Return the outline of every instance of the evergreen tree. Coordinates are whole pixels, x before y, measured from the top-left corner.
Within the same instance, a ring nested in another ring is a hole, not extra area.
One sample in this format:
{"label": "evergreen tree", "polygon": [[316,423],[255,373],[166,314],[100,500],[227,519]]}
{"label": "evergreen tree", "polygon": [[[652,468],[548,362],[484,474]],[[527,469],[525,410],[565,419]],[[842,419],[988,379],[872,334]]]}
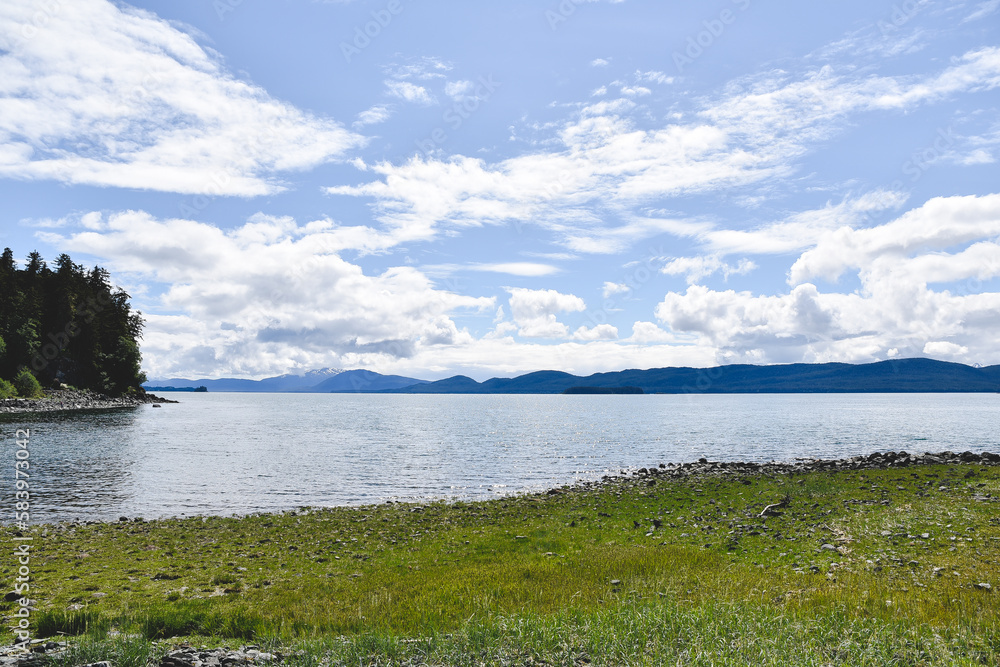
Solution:
{"label": "evergreen tree", "polygon": [[60,382],[115,395],[137,390],[145,378],[141,371],[141,357],[138,344],[144,324],[141,314],[131,310],[128,293],[112,286],[108,272],[100,267],[87,271],[65,254],[58,256],[51,270],[37,251],[29,255],[24,269],[17,270],[11,249],[6,249],[0,257],[0,341],[6,342],[6,354],[0,353],[0,378],[14,378],[26,367],[44,386]]}

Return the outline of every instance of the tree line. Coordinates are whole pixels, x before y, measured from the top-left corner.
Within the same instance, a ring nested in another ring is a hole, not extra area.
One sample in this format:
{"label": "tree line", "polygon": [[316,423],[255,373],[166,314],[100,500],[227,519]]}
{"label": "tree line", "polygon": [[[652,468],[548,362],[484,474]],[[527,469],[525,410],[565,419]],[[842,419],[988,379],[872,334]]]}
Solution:
{"label": "tree line", "polygon": [[140,368],[141,356],[138,344],[144,325],[141,312],[131,310],[128,293],[111,285],[109,273],[99,266],[88,270],[62,253],[50,268],[36,251],[28,255],[24,268],[18,269],[11,248],[6,248],[0,258],[0,395],[16,390],[20,396],[40,395],[42,387],[53,387],[62,384],[115,396],[142,391],[140,385],[146,379]]}

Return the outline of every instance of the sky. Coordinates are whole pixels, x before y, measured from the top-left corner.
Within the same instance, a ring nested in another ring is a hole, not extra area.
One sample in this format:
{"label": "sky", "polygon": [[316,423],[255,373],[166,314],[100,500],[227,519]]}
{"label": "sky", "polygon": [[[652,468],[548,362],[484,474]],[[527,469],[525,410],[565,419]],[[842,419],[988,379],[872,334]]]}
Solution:
{"label": "sky", "polygon": [[148,2],[3,0],[0,17],[0,246],[105,267],[146,319],[142,366],[150,378],[258,378],[323,368],[361,368],[431,380],[461,373],[481,380],[549,368],[577,373],[672,366],[876,361],[917,356],[988,366],[1000,358],[1000,1],[846,0],[835,3],[715,0],[694,3],[630,0],[179,0]]}

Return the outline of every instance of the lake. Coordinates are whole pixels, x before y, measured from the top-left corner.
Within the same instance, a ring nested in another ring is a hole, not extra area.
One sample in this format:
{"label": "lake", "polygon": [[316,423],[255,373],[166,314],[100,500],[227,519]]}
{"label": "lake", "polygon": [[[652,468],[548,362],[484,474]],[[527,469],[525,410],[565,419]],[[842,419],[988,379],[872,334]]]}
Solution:
{"label": "lake", "polygon": [[486,395],[203,394],[176,393],[177,404],[106,412],[0,415],[0,429],[9,461],[3,494],[5,524],[13,520],[14,429],[30,428],[32,523],[78,519],[152,518],[191,515],[238,515],[315,506],[368,504],[389,500],[480,499],[595,479],[621,470],[706,457],[713,460],[785,461],[801,457],[837,458],[881,451],[1000,451],[1000,394],[645,395],[639,396]]}

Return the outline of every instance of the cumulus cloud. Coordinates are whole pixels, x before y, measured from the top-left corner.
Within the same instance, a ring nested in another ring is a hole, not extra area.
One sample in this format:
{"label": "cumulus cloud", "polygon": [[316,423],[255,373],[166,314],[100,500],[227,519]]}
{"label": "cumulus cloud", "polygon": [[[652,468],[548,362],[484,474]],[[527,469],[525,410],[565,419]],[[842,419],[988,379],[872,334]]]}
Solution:
{"label": "cumulus cloud", "polygon": [[566,325],[558,321],[557,315],[566,312],[579,312],[586,309],[585,301],[574,295],[561,293],[554,290],[538,290],[523,288],[507,288],[512,318],[519,328],[519,335],[526,338],[566,338],[570,334]]}
{"label": "cumulus cloud", "polygon": [[607,281],[604,284],[602,288],[602,296],[607,299],[617,294],[627,294],[631,292],[631,288],[626,284]]}
{"label": "cumulus cloud", "polygon": [[[755,363],[801,361],[868,361],[883,358],[926,355],[955,360],[981,359],[996,360],[1000,334],[1000,293],[984,291],[979,287],[1000,274],[1000,195],[935,198],[887,223],[860,229],[846,227],[829,233],[797,259],[789,271],[791,290],[786,294],[761,295],[735,290],[718,291],[692,284],[684,293],[669,292],[656,308],[656,318],[672,332],[696,335],[700,345],[714,347],[720,361],[741,361]],[[832,281],[850,269],[860,279],[861,289],[851,293],[823,292],[808,279],[820,276]],[[949,287],[935,290],[934,283]]]}
{"label": "cumulus cloud", "polygon": [[618,340],[618,329],[610,324],[600,324],[590,328],[583,326],[579,327],[573,334],[573,339],[579,341]]}
{"label": "cumulus cloud", "polygon": [[947,359],[961,359],[967,356],[969,351],[968,347],[962,346],[946,341],[931,341],[926,344],[923,349],[924,353],[933,357]]}
{"label": "cumulus cloud", "polygon": [[101,257],[113,271],[168,288],[153,304],[143,348],[145,364],[152,376],[209,372],[226,375],[264,375],[299,368],[368,366],[407,358],[441,346],[458,345],[472,338],[451,319],[454,312],[492,312],[496,307],[495,299],[464,296],[436,288],[426,276],[411,267],[395,267],[370,276],[338,254],[358,238],[327,222],[299,226],[293,219],[258,215],[231,231],[188,220],[158,220],[143,212],[125,212],[108,216],[96,231],[88,230],[57,236],[48,231],[48,240],[70,251]]}
{"label": "cumulus cloud", "polygon": [[[934,198],[889,223],[870,228],[841,227],[824,235],[815,246],[801,255],[789,272],[789,283],[796,284],[817,277],[835,281],[848,268],[878,269],[878,263],[890,262],[898,272],[901,260],[921,251],[941,251],[948,248],[1000,235],[1000,193],[982,196],[946,197]],[[985,261],[968,262],[960,258],[949,261],[942,256],[921,260],[928,269],[933,262],[936,271],[931,276],[933,281],[958,280],[972,276],[987,277],[996,270],[995,262],[987,261],[993,252],[990,246],[979,246]]]}
{"label": "cumulus cloud", "polygon": [[365,142],[333,120],[312,115],[271,97],[263,89],[234,77],[217,55],[204,49],[188,34],[149,13],[101,0],[81,0],[45,10],[45,22],[34,20],[40,6],[28,0],[9,0],[0,4],[0,148],[0,176],[184,193],[250,196],[277,192],[284,188],[276,173],[309,168],[344,157]]}
{"label": "cumulus cloud", "polygon": [[663,330],[653,322],[638,321],[633,324],[632,336],[626,340],[631,343],[648,344],[675,343],[679,339],[676,335]]}

